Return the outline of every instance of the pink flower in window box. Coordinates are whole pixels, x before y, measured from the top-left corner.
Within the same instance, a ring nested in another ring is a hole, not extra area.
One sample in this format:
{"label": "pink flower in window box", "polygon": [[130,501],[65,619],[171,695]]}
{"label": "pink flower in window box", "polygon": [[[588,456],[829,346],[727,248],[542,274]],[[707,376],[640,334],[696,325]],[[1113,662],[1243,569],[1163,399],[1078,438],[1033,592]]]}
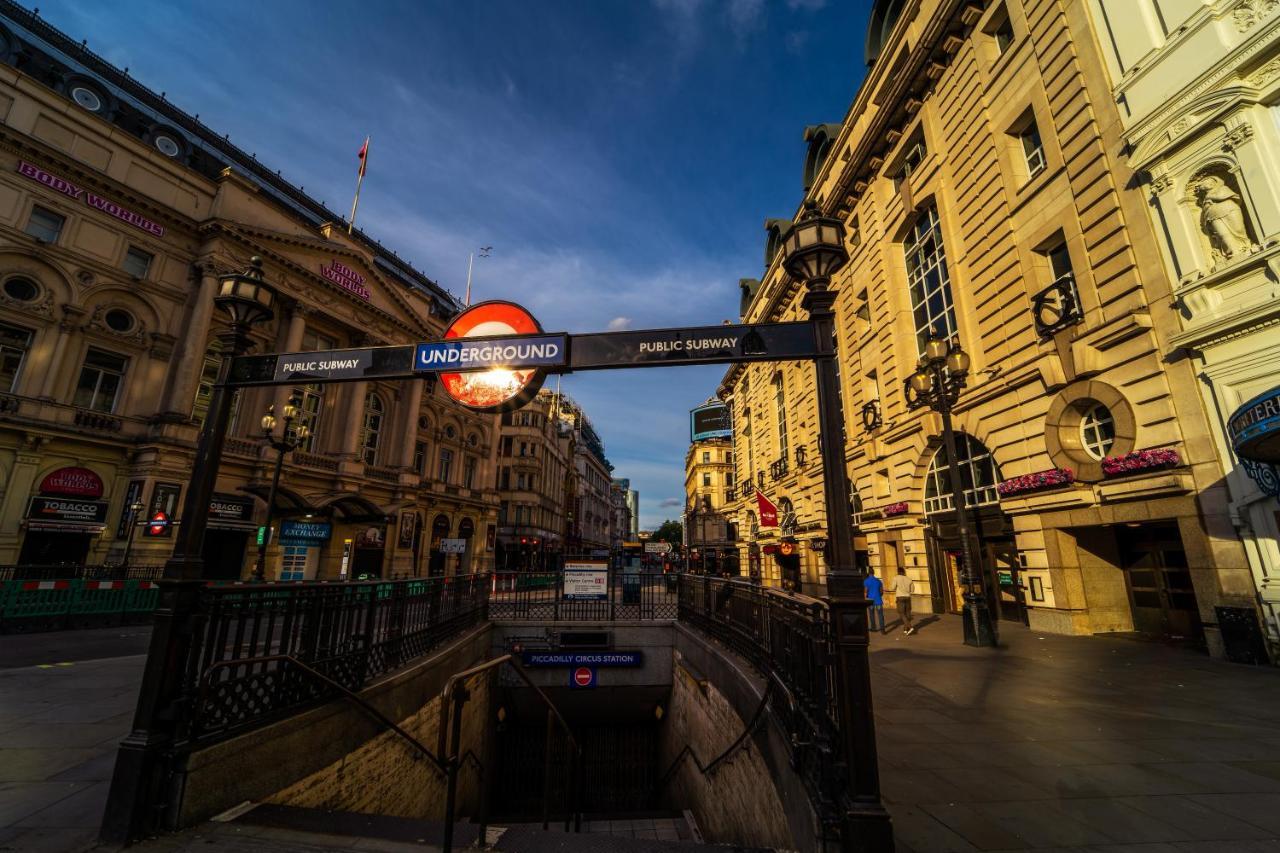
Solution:
{"label": "pink flower in window box", "polygon": [[997,491],[1000,496],[1007,497],[1025,493],[1069,485],[1075,481],[1075,475],[1070,469],[1060,468],[1054,468],[1004,480],[997,485]]}
{"label": "pink flower in window box", "polygon": [[1135,472],[1175,467],[1181,464],[1180,454],[1174,448],[1155,448],[1135,451],[1121,456],[1104,458],[1101,463],[1104,475],[1108,477],[1121,476]]}

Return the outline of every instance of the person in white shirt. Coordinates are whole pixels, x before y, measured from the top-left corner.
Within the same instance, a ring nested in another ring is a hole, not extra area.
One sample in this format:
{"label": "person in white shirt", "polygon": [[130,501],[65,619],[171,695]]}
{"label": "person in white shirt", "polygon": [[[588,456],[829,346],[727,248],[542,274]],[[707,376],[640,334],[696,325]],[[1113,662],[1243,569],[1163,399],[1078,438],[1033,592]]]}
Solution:
{"label": "person in white shirt", "polygon": [[913,591],[913,582],[906,574],[904,568],[899,567],[893,585],[897,611],[904,627],[904,633],[909,636],[915,630],[911,612],[911,595]]}

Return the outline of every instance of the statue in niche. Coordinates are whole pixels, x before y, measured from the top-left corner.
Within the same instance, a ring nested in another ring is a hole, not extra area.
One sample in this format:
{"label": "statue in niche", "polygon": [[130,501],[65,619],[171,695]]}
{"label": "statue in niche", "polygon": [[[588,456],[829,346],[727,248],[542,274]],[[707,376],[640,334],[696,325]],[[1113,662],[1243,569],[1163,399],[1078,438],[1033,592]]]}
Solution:
{"label": "statue in niche", "polygon": [[1219,175],[1207,174],[1192,182],[1192,189],[1201,212],[1200,223],[1209,240],[1215,262],[1226,260],[1249,251],[1252,245],[1247,228],[1242,199]]}

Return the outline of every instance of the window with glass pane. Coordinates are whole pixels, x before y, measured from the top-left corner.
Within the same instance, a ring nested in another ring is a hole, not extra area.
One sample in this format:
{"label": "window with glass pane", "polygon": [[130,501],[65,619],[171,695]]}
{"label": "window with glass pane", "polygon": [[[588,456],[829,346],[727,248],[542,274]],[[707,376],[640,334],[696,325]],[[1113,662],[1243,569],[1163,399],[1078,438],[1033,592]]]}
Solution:
{"label": "window with glass pane", "polygon": [[299,401],[297,414],[290,430],[291,439],[298,440],[297,429],[304,425],[309,429],[305,439],[299,443],[298,449],[308,452],[312,451],[317,437],[319,417],[322,410],[324,386],[320,384],[310,384],[295,387],[293,397]]}
{"label": "window with glass pane", "polygon": [[785,394],[782,375],[780,371],[774,377],[774,401],[779,447],[779,458],[784,461],[787,457],[789,449]]}
{"label": "window with glass pane", "polygon": [[999,54],[1002,55],[1011,47],[1014,40],[1014,32],[1012,24],[1006,13],[1004,17],[991,33],[996,45]]}
{"label": "window with glass pane", "polygon": [[32,210],[25,230],[27,234],[47,243],[56,243],[65,224],[65,217],[48,209],[36,206]]}
{"label": "window with glass pane", "polygon": [[450,482],[453,459],[453,451],[448,449],[441,449],[439,457],[439,479],[446,484]]}
{"label": "window with glass pane", "polygon": [[905,242],[904,247],[915,329],[918,343],[918,352],[922,352],[931,330],[940,336],[949,339],[958,332],[937,207],[931,205],[919,213]]}
{"label": "window with glass pane", "polygon": [[710,473],[703,473],[702,478],[702,484],[704,487],[708,487],[712,485]]}
{"label": "window with glass pane", "polygon": [[1043,171],[1046,165],[1045,155],[1041,135],[1033,118],[1024,130],[1020,132],[1019,136],[1028,171],[1028,176],[1033,177]]}
{"label": "window with glass pane", "polygon": [[[995,504],[998,500],[996,485],[999,481],[999,473],[991,454],[981,443],[964,433],[956,433],[956,439],[961,487],[967,507]],[[925,509],[927,514],[953,510],[953,501],[951,491],[950,468],[945,447],[939,449],[930,463],[926,476]]]}
{"label": "window with glass pane", "polygon": [[710,452],[704,451],[702,455],[702,463],[708,463],[711,461],[710,456]]}
{"label": "window with glass pane", "polygon": [[361,439],[362,459],[366,465],[374,465],[376,461],[378,448],[385,415],[385,405],[380,395],[371,392],[366,395]]}
{"label": "window with glass pane", "polygon": [[96,350],[90,349],[86,355],[74,396],[73,403],[76,407],[109,413],[115,409],[127,362],[124,357]]}
{"label": "window with glass pane", "polygon": [[1114,443],[1115,437],[1115,423],[1111,412],[1104,405],[1096,404],[1085,413],[1081,421],[1081,438],[1084,449],[1094,459],[1100,461],[1108,455]]}
{"label": "window with glass pane", "polygon": [[464,463],[463,486],[471,490],[474,486],[475,475],[477,466],[477,460],[473,457],[467,457]]}
{"label": "window with glass pane", "polygon": [[32,332],[18,327],[0,324],[0,390],[13,393],[26,354],[30,347],[32,339]]}
{"label": "window with glass pane", "polygon": [[150,253],[135,247],[130,247],[126,254],[123,265],[123,269],[130,274],[141,279],[147,278],[154,256]]}

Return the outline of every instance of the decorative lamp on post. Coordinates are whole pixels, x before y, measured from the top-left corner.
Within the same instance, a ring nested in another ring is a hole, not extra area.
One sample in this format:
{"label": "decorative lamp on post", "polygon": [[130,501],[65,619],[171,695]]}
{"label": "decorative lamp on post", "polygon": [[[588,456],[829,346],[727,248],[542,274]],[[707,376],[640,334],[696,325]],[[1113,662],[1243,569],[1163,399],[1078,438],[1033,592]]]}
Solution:
{"label": "decorative lamp on post", "polygon": [[268,494],[263,533],[258,544],[258,552],[252,579],[258,582],[265,581],[265,575],[267,548],[271,539],[271,522],[285,455],[303,445],[310,436],[306,423],[293,430],[292,425],[297,418],[301,402],[295,394],[283,408],[283,430],[280,438],[276,439],[274,433],[277,422],[274,412],[274,405],[269,406],[267,412],[260,421],[264,437],[277,454],[271,486]]}
{"label": "decorative lamp on post", "polygon": [[830,278],[848,262],[842,221],[822,215],[815,205],[807,202],[805,212],[783,239],[784,267],[790,276],[806,284],[802,305],[809,315],[816,344],[817,395],[821,457],[824,477],[824,505],[829,525],[827,546],[823,552],[827,565],[827,604],[836,647],[835,686],[843,764],[847,767],[849,783],[842,829],[843,849],[882,853],[894,850],[891,820],[881,801],[868,653],[867,601],[863,586],[864,575],[854,564],[851,525],[835,520],[847,518],[847,476],[835,344],[835,292],[830,289]]}
{"label": "decorative lamp on post", "polygon": [[[165,801],[164,787],[172,771],[166,759],[176,735],[174,721],[183,717],[174,707],[186,699],[184,682],[199,594],[204,585],[202,552],[210,504],[231,411],[232,394],[227,387],[233,360],[251,348],[250,328],[274,318],[277,292],[264,281],[261,258],[254,257],[243,271],[221,276],[214,303],[230,316],[230,325],[218,334],[223,355],[197,445],[173,549],[159,584],[160,593],[131,733],[120,743],[100,838],[110,843],[126,843],[159,830],[162,811],[155,805]],[[203,348],[204,340],[191,343]]]}
{"label": "decorative lamp on post", "polygon": [[951,414],[966,381],[971,359],[957,341],[944,339],[931,329],[916,369],[906,381],[904,391],[908,408],[914,409],[926,406],[941,414],[944,444],[948,458],[948,475],[956,521],[957,534],[961,543],[965,643],[972,646],[994,647],[998,642],[985,591],[984,574],[975,559],[976,550],[972,547],[969,523]]}
{"label": "decorative lamp on post", "polygon": [[139,514],[144,510],[145,506],[141,501],[135,500],[128,508],[128,527],[125,548],[122,561],[122,566],[127,570],[129,563],[133,542]]}

